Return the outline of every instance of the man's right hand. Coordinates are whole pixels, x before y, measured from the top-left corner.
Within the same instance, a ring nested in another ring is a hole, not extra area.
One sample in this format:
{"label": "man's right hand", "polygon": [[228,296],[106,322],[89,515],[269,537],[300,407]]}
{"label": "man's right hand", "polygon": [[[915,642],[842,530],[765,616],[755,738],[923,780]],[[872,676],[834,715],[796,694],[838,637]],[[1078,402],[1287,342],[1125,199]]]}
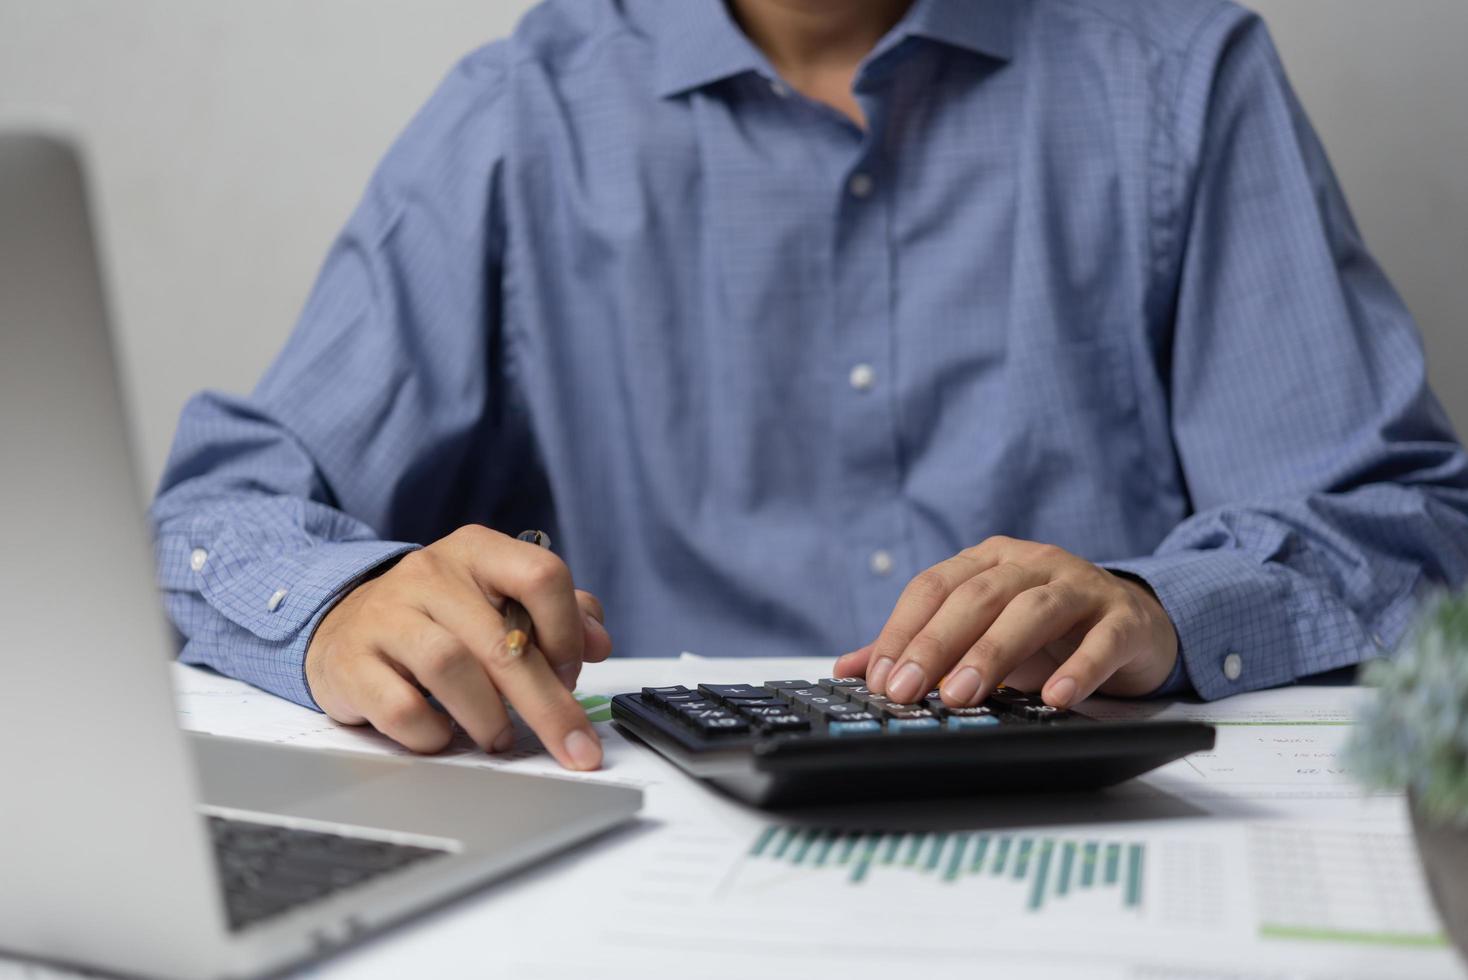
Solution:
{"label": "man's right hand", "polygon": [[[431,753],[443,749],[454,736],[450,720],[430,705],[423,691],[430,693],[479,746],[488,751],[505,751],[514,743],[506,702],[512,705],[563,767],[580,770],[597,769],[602,759],[601,745],[585,714],[571,694],[584,661],[604,661],[612,650],[599,601],[591,594],[574,589],[571,574],[562,560],[545,549],[482,527],[466,526],[425,548],[405,555],[391,569],[354,587],[321,621],[308,647],[305,669],[308,686],[318,705],[335,721],[356,725],[367,723],[415,752]],[[507,649],[502,611],[509,596],[521,602],[533,621],[535,642],[515,658]]]}

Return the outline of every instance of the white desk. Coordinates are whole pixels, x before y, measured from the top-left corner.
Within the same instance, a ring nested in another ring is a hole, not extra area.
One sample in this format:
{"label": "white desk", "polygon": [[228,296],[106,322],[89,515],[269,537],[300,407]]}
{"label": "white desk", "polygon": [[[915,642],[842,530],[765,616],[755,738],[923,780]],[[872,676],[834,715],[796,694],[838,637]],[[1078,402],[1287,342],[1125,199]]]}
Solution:
{"label": "white desk", "polygon": [[[1441,936],[1420,879],[1400,797],[1363,794],[1350,783],[1338,757],[1359,688],[1299,687],[1204,706],[1091,702],[1092,713],[1191,715],[1220,723],[1218,747],[1105,793],[880,806],[775,819],[709,792],[600,723],[608,753],[604,772],[574,777],[632,782],[646,788],[645,815],[635,824],[380,937],[307,972],[328,977],[487,976],[519,978],[658,977],[739,978],[822,975],[889,978],[898,970],[1013,971],[1025,977],[1169,978],[1468,977]],[[188,728],[299,744],[380,752],[401,751],[371,731],[343,728],[318,715],[213,674],[179,666],[181,722]],[[713,661],[685,656],[682,660],[617,660],[585,669],[581,691],[608,694],[652,685],[824,676],[828,660]],[[508,761],[453,748],[443,762],[559,773],[528,734]],[[0,962],[0,977],[44,975],[21,965]]]}

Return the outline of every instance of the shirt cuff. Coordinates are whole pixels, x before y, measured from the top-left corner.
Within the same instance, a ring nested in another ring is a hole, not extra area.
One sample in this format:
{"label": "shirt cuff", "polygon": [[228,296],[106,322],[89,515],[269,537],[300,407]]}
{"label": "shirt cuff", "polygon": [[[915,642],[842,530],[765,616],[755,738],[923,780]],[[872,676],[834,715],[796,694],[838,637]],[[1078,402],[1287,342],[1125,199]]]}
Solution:
{"label": "shirt cuff", "polygon": [[241,630],[235,642],[225,644],[226,649],[210,651],[207,659],[213,667],[318,711],[304,674],[305,655],[316,627],[339,599],[380,566],[420,546],[404,542],[359,541],[321,544],[296,553],[230,565],[226,549],[218,549],[202,564],[200,591],[207,604]]}
{"label": "shirt cuff", "polygon": [[1285,570],[1272,570],[1241,554],[1204,550],[1102,564],[1110,572],[1138,577],[1152,589],[1175,627],[1179,642],[1178,665],[1155,695],[1184,693],[1187,682],[1202,699],[1213,700],[1237,693],[1287,684],[1297,679],[1293,664],[1293,643],[1297,626],[1292,617],[1292,592]]}

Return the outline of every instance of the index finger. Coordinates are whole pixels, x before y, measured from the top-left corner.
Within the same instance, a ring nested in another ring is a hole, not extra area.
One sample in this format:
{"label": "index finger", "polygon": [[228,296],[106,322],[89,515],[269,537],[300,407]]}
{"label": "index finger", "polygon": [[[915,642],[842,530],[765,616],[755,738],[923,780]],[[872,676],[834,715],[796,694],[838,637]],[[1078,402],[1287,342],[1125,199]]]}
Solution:
{"label": "index finger", "polygon": [[562,766],[575,770],[591,770],[599,767],[602,760],[602,748],[585,711],[561,682],[535,644],[528,645],[518,657],[510,652],[502,636],[490,652],[487,665],[496,688],[515,709]]}
{"label": "index finger", "polygon": [[883,694],[892,666],[942,606],[949,596],[961,583],[991,567],[998,560],[969,551],[959,554],[927,569],[911,580],[904,589],[887,621],[872,646],[866,677],[868,686],[874,693]]}

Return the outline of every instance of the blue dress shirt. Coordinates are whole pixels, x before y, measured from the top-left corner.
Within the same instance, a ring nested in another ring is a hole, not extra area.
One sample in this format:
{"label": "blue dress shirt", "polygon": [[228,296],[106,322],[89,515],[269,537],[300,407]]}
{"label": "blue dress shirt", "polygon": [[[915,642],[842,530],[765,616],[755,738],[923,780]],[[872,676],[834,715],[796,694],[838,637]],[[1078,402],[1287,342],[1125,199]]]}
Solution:
{"label": "blue dress shirt", "polygon": [[580,586],[601,596],[621,655],[834,656],[873,640],[911,575],[995,533],[1049,542],[1150,583],[1177,626],[1183,664],[1164,688],[1216,698],[1356,662],[1397,641],[1423,591],[1468,576],[1468,467],[1447,420],[1425,383],[1423,350],[1409,315],[1366,249],[1260,19],[1224,0],[920,0],[860,66],[854,89],[867,129],[789,89],[716,0],[554,0],[532,10],[512,36],[467,56],[394,144],[328,258],[291,340],[249,398],[206,393],[188,403],[153,512],[166,604],[187,642],[181,655],[309,706],[302,659],[314,627],[335,599],[375,566],[467,523],[548,529]]}

